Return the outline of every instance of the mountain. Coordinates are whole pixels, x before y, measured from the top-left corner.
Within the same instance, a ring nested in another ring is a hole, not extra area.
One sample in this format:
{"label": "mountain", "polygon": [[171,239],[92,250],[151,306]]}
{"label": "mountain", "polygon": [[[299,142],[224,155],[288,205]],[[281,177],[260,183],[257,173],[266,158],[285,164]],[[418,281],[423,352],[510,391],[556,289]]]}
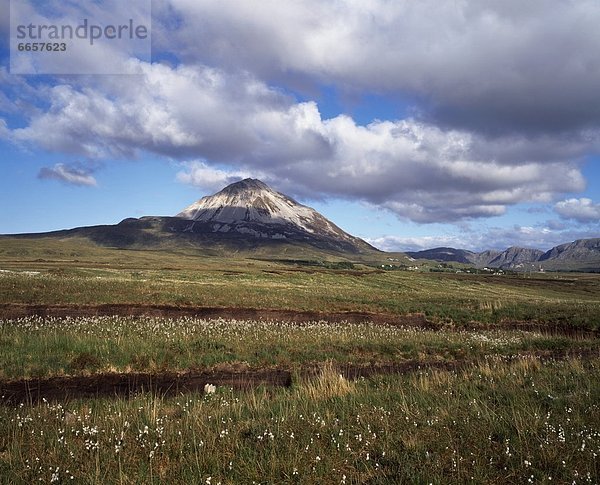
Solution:
{"label": "mountain", "polygon": [[406,252],[407,255],[415,259],[426,259],[444,262],[458,262],[468,264],[473,262],[474,253],[470,251],[445,247],[436,248],[415,252]]}
{"label": "mountain", "polygon": [[272,189],[260,180],[249,178],[229,185],[214,195],[204,197],[175,216],[191,222],[184,230],[190,233],[208,233],[218,235],[226,234],[265,241],[290,241],[304,243],[320,248],[353,253],[376,250],[364,241],[347,233],[313,209],[298,203],[291,198]]}
{"label": "mountain", "polygon": [[488,267],[490,264],[490,262],[497,258],[501,253],[501,251],[493,250],[488,250],[481,252],[477,253],[473,253],[472,259],[471,261],[474,266],[479,268]]}
{"label": "mountain", "polygon": [[298,203],[289,197],[274,190],[258,179],[246,179],[229,185],[214,195],[205,197],[186,208],[174,217],[156,217],[128,218],[115,225],[83,227],[50,233],[21,235],[17,237],[39,238],[44,237],[83,238],[102,246],[131,249],[203,249],[219,253],[246,251],[279,254],[301,254],[309,256],[316,252],[343,254],[382,254],[364,241],[345,232],[313,209]]}
{"label": "mountain", "polygon": [[548,269],[558,269],[571,268],[583,271],[600,271],[600,238],[593,238],[591,239],[583,239],[557,246],[544,253],[539,259],[540,263],[544,267]]}
{"label": "mountain", "polygon": [[537,262],[544,253],[542,250],[517,247],[510,247],[496,256],[485,265],[493,268],[512,269],[523,268],[528,264]]}
{"label": "mountain", "polygon": [[479,269],[484,267],[517,270],[537,270],[541,269],[556,270],[600,271],[600,238],[578,240],[555,247],[546,252],[536,249],[515,247],[511,247],[503,251],[490,250],[477,253],[462,249],[446,248],[445,247],[406,253],[414,259],[426,259],[444,262],[453,262],[471,264]]}
{"label": "mountain", "polygon": [[573,242],[560,245],[553,248],[545,253],[540,257],[540,261],[555,260],[562,260],[585,261],[591,258],[598,258],[600,255],[600,238],[596,238],[592,239],[587,239],[577,240]]}
{"label": "mountain", "polygon": [[230,185],[213,195],[202,198],[172,217],[152,216],[126,219],[115,225],[91,226],[47,233],[0,236],[1,240],[12,239],[15,248],[22,239],[40,240],[40,247],[50,244],[50,239],[64,243],[71,241],[74,247],[83,242],[109,248],[126,249],[164,249],[174,251],[188,251],[204,255],[220,255],[241,254],[256,257],[312,260],[334,258],[348,258],[354,261],[386,261],[399,261],[410,264],[406,257],[466,264],[481,268],[486,267],[519,270],[600,271],[600,238],[580,240],[558,246],[546,252],[535,249],[512,247],[502,251],[491,250],[479,252],[444,247],[403,254],[382,252],[362,240],[347,233],[313,209],[299,203],[256,179],[246,179]]}
{"label": "mountain", "polygon": [[425,259],[443,262],[454,262],[472,265],[476,267],[481,268],[490,266],[492,261],[501,258],[502,252],[498,251],[490,250],[478,253],[468,250],[445,247],[441,247],[414,252],[408,252],[407,255],[415,259]]}
{"label": "mountain", "polygon": [[214,233],[236,233],[248,237],[263,239],[287,239],[298,240],[353,252],[359,252],[366,249],[374,249],[363,241],[345,232],[313,209],[298,203],[289,197],[272,189],[260,180],[254,179],[246,179],[229,185],[215,195],[204,197],[179,213],[176,217],[193,221],[188,230],[194,232],[198,223],[203,231],[207,230]]}

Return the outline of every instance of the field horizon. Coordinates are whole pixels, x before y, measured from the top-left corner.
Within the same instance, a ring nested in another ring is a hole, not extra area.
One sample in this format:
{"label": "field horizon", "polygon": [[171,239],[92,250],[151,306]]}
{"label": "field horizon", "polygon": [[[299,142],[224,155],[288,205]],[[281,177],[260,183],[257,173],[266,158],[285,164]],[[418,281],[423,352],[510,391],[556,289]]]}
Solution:
{"label": "field horizon", "polygon": [[[420,262],[416,271],[397,261],[362,256],[350,258],[314,253],[277,254],[244,252],[225,258],[214,252],[108,249],[83,241],[24,241],[0,239],[0,437],[0,477],[13,483],[48,482],[191,483],[235,483],[246,482],[311,483],[486,482],[532,480],[539,482],[595,481],[600,478],[594,456],[600,451],[597,405],[592,404],[600,392],[596,375],[600,366],[600,275],[577,273],[464,272],[467,266]],[[276,456],[291,456],[290,464]]]}

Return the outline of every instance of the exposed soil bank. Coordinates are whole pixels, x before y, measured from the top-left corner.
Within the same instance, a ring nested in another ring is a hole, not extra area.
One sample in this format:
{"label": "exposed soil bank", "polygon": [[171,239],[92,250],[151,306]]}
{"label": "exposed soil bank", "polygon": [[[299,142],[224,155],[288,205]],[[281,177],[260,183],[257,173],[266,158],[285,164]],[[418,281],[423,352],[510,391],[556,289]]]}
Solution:
{"label": "exposed soil bank", "polygon": [[243,372],[227,371],[216,371],[176,373],[170,372],[157,374],[141,373],[132,373],[122,374],[114,373],[86,376],[58,377],[0,382],[0,403],[37,402],[43,398],[50,400],[62,400],[72,398],[129,396],[141,392],[150,392],[166,395],[171,395],[203,390],[206,384],[231,387],[237,389],[252,388],[261,385],[284,387],[291,385],[291,372],[272,368],[262,370],[248,370]]}
{"label": "exposed soil bank", "polygon": [[[315,377],[322,367],[318,364],[304,366],[293,372],[289,369],[277,368],[233,370],[210,370],[198,372],[191,371],[182,373],[168,372],[153,374],[146,373],[108,374],[99,374],[88,376],[62,376],[49,378],[27,379],[0,382],[0,404],[11,405],[22,403],[36,403],[44,398],[50,401],[61,401],[78,398],[111,397],[127,397],[140,392],[150,392],[162,395],[174,395],[203,390],[206,384],[242,389],[254,388],[261,385],[275,387],[288,387],[292,385],[294,375],[301,379]],[[336,366],[340,374],[349,379],[390,374],[402,374],[424,369],[456,370],[478,362],[467,360],[445,361],[426,361],[412,360],[401,362],[385,362],[368,365],[341,364]],[[546,360],[573,357],[585,359],[600,358],[600,349],[591,351],[552,351],[527,352],[511,356],[497,356],[508,361],[528,357]]]}
{"label": "exposed soil bank", "polygon": [[423,314],[403,315],[397,315],[360,312],[326,312],[224,307],[195,307],[185,306],[151,305],[110,304],[100,305],[37,305],[15,304],[1,304],[0,309],[0,318],[7,319],[12,319],[30,316],[68,317],[111,316],[147,316],[173,318],[186,317],[194,317],[208,319],[222,318],[227,319],[250,320],[284,321],[298,323],[317,321],[340,322],[344,321],[352,323],[366,322],[395,324],[400,325],[425,326],[436,328],[436,326],[427,321]]}
{"label": "exposed soil bank", "polygon": [[511,330],[532,331],[555,335],[562,335],[570,337],[600,338],[600,330],[595,330],[576,328],[567,324],[551,324],[522,321],[507,321],[495,324],[474,322],[457,326],[443,326],[430,321],[421,313],[403,315],[363,312],[326,312],[224,307],[204,307],[126,304],[82,305],[48,305],[0,304],[0,319],[15,319],[29,316],[58,317],[122,316],[126,317],[147,316],[171,318],[192,317],[207,319],[225,319],[279,321],[298,323],[304,323],[313,321],[361,323],[385,324],[420,328],[430,330]]}

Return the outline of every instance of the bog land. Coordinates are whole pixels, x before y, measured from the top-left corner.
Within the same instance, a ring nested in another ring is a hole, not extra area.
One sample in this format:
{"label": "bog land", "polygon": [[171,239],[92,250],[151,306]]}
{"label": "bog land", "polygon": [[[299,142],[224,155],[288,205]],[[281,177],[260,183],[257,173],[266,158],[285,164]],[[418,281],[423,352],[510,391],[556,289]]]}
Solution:
{"label": "bog land", "polygon": [[84,242],[36,241],[3,239],[0,244],[0,483],[17,483],[263,483],[598,483],[600,443],[600,275],[571,273],[469,274],[466,267],[423,263],[416,267],[387,255],[351,260],[292,254],[270,259],[266,255],[120,250],[100,248]]}

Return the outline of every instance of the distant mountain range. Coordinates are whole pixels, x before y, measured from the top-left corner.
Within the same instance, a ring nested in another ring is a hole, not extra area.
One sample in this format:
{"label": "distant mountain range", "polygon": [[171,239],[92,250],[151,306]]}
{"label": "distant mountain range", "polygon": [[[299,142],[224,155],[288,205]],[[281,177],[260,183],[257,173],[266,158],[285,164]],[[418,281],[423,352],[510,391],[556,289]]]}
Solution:
{"label": "distant mountain range", "polygon": [[560,270],[600,271],[600,238],[578,240],[557,246],[545,252],[538,249],[511,247],[503,251],[490,250],[478,253],[467,250],[443,247],[414,252],[406,252],[408,256],[414,259],[423,259],[444,262],[453,262],[470,264],[478,268],[495,268],[513,270],[533,270],[537,269]]}
{"label": "distant mountain range", "polygon": [[201,250],[202,254],[228,255],[240,252],[254,256],[297,258],[320,258],[330,256],[359,260],[385,259],[410,264],[409,258],[462,263],[481,268],[488,267],[521,271],[545,269],[558,270],[600,271],[600,238],[581,240],[558,246],[546,252],[540,250],[514,247],[501,251],[486,251],[478,253],[462,249],[440,248],[402,254],[381,252],[363,240],[347,233],[313,209],[298,203],[291,198],[272,189],[262,181],[248,178],[230,185],[213,195],[202,198],[173,217],[147,217],[126,219],[115,225],[92,226],[37,234],[22,234],[2,237],[33,239],[49,238],[72,242],[82,240],[106,247],[124,249],[140,249]]}

